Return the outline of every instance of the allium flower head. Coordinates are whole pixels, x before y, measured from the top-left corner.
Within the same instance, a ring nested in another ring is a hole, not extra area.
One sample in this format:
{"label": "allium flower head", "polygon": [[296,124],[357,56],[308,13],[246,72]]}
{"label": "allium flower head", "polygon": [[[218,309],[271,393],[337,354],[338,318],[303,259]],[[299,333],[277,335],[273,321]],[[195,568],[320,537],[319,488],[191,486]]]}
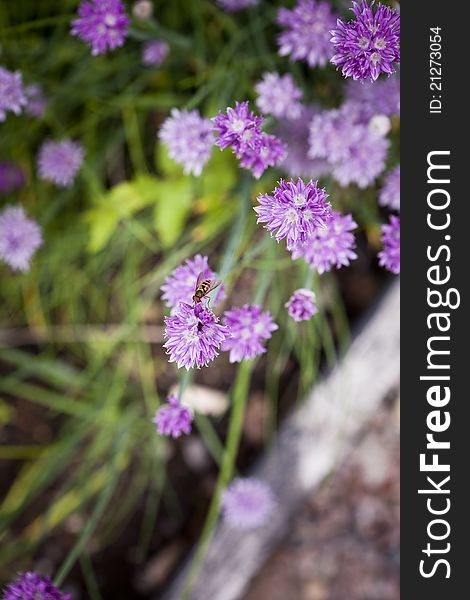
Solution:
{"label": "allium flower head", "polygon": [[400,211],[400,163],[396,167],[389,171],[385,178],[384,185],[379,194],[379,205],[388,207],[393,210]]}
{"label": "allium flower head", "polygon": [[263,194],[258,197],[259,206],[253,208],[258,215],[257,223],[265,223],[264,226],[277,241],[286,238],[288,251],[298,242],[304,242],[312,236],[318,228],[324,228],[331,216],[331,206],[326,199],[328,195],[324,189],[318,187],[316,182],[311,180],[306,184],[299,178],[296,183],[293,179],[289,181],[280,180],[272,195]]}
{"label": "allium flower head", "polygon": [[256,101],[257,106],[261,112],[272,115],[278,118],[296,119],[300,117],[302,109],[302,105],[299,101],[302,97],[302,91],[295,83],[292,75],[288,74],[281,76],[276,73],[265,73],[260,81],[255,86],[258,97]]}
{"label": "allium flower head", "polygon": [[332,217],[324,229],[317,229],[315,233],[305,242],[296,244],[292,252],[292,259],[302,258],[309,266],[320,274],[329,271],[334,267],[339,268],[350,265],[350,260],[354,260],[357,256],[353,250],[355,247],[355,238],[352,232],[357,226],[350,214],[342,215],[336,211],[332,213]]}
{"label": "allium flower head", "polygon": [[262,343],[271,338],[272,332],[279,328],[277,327],[268,311],[263,312],[261,308],[257,305],[249,305],[247,304],[242,307],[234,308],[225,312],[223,321],[230,331],[230,335],[226,339],[223,344],[222,349],[230,352],[229,361],[232,363],[254,358],[267,351]]}
{"label": "allium flower head", "polygon": [[381,73],[391,74],[395,72],[394,63],[400,63],[400,13],[379,3],[374,12],[373,9],[374,1],[361,0],[360,3],[353,2],[353,11],[355,19],[347,23],[338,18],[336,28],[331,31],[332,36],[331,41],[334,45],[336,53],[331,59],[332,63],[342,70],[344,76],[363,81],[368,79],[374,82]]}
{"label": "allium flower head", "polygon": [[169,156],[184,167],[184,174],[192,173],[196,176],[200,175],[204,166],[210,158],[214,141],[211,120],[201,117],[197,110],[189,111],[176,109],[172,109],[170,117],[166,119],[161,128],[159,135],[160,140],[166,144],[168,148]]}
{"label": "allium flower head", "polygon": [[208,307],[199,305],[194,306],[181,302],[178,308],[173,316],[165,317],[165,336],[167,340],[163,346],[169,355],[169,362],[176,362],[180,369],[183,365],[186,369],[205,366],[215,359],[222,344],[229,334],[229,329],[224,325],[219,324],[218,319]]}
{"label": "allium flower head", "polygon": [[25,89],[25,94],[27,99],[26,112],[31,116],[37,118],[41,118],[44,114],[46,110],[47,106],[47,102],[44,96],[43,90],[40,85],[34,84],[30,84]]}
{"label": "allium flower head", "polygon": [[163,41],[159,40],[153,40],[145,44],[143,48],[142,59],[143,64],[155,67],[161,65],[167,56],[169,51],[169,47],[167,43]]}
{"label": "allium flower head", "polygon": [[157,411],[153,421],[157,428],[157,432],[161,435],[170,436],[174,438],[178,438],[182,434],[188,435],[191,431],[191,426],[193,419],[193,414],[190,409],[181,404],[176,395],[172,394],[167,397],[167,403],[161,406]]}
{"label": "allium flower head", "polygon": [[346,88],[346,99],[355,102],[360,108],[362,118],[364,122],[368,122],[374,115],[382,115],[391,116],[400,114],[400,76],[396,74],[389,77],[381,78],[374,82],[348,80]]}
{"label": "allium flower head", "polygon": [[82,164],[84,153],[81,145],[70,140],[64,140],[59,142],[51,141],[46,141],[41,147],[38,156],[38,165],[39,177],[44,180],[50,181],[60,187],[70,187],[72,184],[76,175]]}
{"label": "allium flower head", "polygon": [[[198,275],[203,272],[203,279],[215,280],[215,273],[210,267],[208,263],[208,257],[199,254],[190,259],[186,259],[184,263],[175,268],[174,270],[161,287],[163,293],[162,298],[167,306],[172,308],[172,315],[177,309],[180,302],[191,303],[195,291]],[[224,297],[223,284],[215,298],[215,304]]]}
{"label": "allium flower head", "polygon": [[336,18],[332,11],[330,3],[316,0],[300,0],[293,10],[282,8],[278,10],[277,23],[287,29],[278,36],[279,55],[284,56],[290,56],[292,60],[306,61],[310,67],[325,66],[332,55],[332,51],[330,30],[335,26]]}
{"label": "allium flower head", "polygon": [[229,12],[236,12],[251,6],[258,4],[259,0],[216,0],[220,7]]}
{"label": "allium flower head", "polygon": [[379,264],[395,274],[400,274],[400,218],[396,216],[391,215],[389,224],[385,224],[381,226],[383,249],[378,255],[379,259]]}
{"label": "allium flower head", "polygon": [[295,321],[299,322],[304,320],[308,320],[319,311],[315,303],[315,294],[310,289],[300,288],[295,291],[285,305],[288,311],[288,313]]}
{"label": "allium flower head", "polygon": [[19,575],[15,582],[9,584],[4,591],[3,600],[72,600],[72,595],[68,593],[63,593],[53,585],[49,577],[43,576],[30,571]]}
{"label": "allium flower head", "polygon": [[239,478],[232,481],[222,495],[222,512],[224,520],[232,527],[236,529],[245,530],[253,529],[265,524],[275,509],[276,505],[276,500],[270,487],[265,483],[255,478]]}
{"label": "allium flower head", "polygon": [[6,112],[10,111],[17,115],[21,113],[22,107],[26,105],[27,101],[22,81],[22,75],[19,71],[15,72],[11,72],[0,65],[0,123],[6,119]]}
{"label": "allium flower head", "polygon": [[92,55],[94,56],[105,53],[123,45],[128,33],[129,19],[125,12],[125,6],[121,0],[83,0],[78,9],[78,18],[72,21],[72,25],[71,34],[80,38],[90,46]]}
{"label": "allium flower head", "polygon": [[256,115],[248,109],[248,101],[239,103],[237,100],[235,109],[228,107],[225,114],[221,112],[212,119],[215,125],[217,136],[215,144],[222,149],[232,145],[236,154],[244,151],[246,144],[257,138],[262,133],[260,127],[264,120],[264,118]]}
{"label": "allium flower head", "polygon": [[42,239],[41,230],[36,222],[27,218],[22,207],[6,206],[0,214],[0,258],[9,265],[12,269],[22,271],[27,271],[32,257],[36,251],[42,244]]}
{"label": "allium flower head", "polygon": [[11,161],[0,161],[0,195],[6,195],[22,187],[25,183],[25,176],[23,171],[19,165]]}
{"label": "allium flower head", "polygon": [[240,161],[240,166],[252,171],[255,178],[259,179],[265,170],[269,167],[275,166],[281,163],[286,154],[286,146],[283,142],[273,135],[262,132],[259,136],[249,144],[244,147],[243,151],[237,155]]}

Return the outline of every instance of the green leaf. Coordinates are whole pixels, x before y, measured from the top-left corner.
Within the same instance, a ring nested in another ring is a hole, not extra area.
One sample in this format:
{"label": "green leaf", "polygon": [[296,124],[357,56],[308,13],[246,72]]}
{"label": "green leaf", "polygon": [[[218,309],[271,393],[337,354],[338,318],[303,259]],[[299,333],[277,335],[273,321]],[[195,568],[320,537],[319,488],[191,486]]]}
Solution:
{"label": "green leaf", "polygon": [[169,157],[166,146],[160,143],[156,147],[155,156],[155,160],[157,169],[165,176],[172,177],[181,177],[183,174],[183,170],[181,166]]}
{"label": "green leaf", "polygon": [[159,194],[158,201],[154,210],[154,225],[162,244],[166,248],[171,247],[181,235],[188,216],[191,210],[192,200],[192,183],[190,178],[184,177],[185,178],[162,181],[159,185]]}

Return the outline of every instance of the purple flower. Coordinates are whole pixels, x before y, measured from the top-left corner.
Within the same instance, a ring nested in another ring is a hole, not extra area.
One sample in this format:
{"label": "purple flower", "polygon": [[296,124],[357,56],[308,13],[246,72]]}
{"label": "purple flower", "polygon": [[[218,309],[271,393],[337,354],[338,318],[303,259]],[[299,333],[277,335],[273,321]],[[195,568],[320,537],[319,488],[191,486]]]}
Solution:
{"label": "purple flower", "polygon": [[27,102],[22,81],[22,75],[19,71],[15,72],[11,72],[0,65],[0,123],[6,119],[6,112],[10,111],[17,115],[21,113],[23,107]]}
{"label": "purple flower", "polygon": [[39,151],[37,163],[40,178],[51,182],[60,187],[71,187],[75,177],[83,162],[83,149],[81,145],[70,140],[64,140],[60,142],[47,141],[42,145]]}
{"label": "purple flower", "polygon": [[159,134],[160,140],[166,144],[171,158],[184,167],[184,174],[192,173],[196,176],[200,175],[204,166],[210,158],[214,141],[211,120],[201,117],[197,110],[190,111],[174,109],[171,112],[171,116],[164,121]]}
{"label": "purple flower", "polygon": [[125,7],[121,0],[83,0],[78,10],[78,18],[72,21],[72,25],[71,34],[80,38],[90,46],[92,55],[95,56],[114,49],[123,45],[128,32],[129,20],[125,12]]}
{"label": "purple flower", "polygon": [[235,12],[254,5],[258,4],[259,0],[216,0],[220,7],[229,12]]}
{"label": "purple flower", "polygon": [[33,255],[43,242],[40,228],[36,222],[27,218],[22,207],[15,207],[7,205],[0,214],[0,258],[10,266],[13,270],[26,271],[29,269],[31,259]]}
{"label": "purple flower", "polygon": [[232,363],[254,358],[262,353],[266,352],[263,342],[271,338],[271,333],[278,328],[268,311],[262,312],[262,309],[257,305],[251,305],[245,304],[243,307],[235,308],[225,312],[223,321],[230,331],[229,335],[223,343],[222,350],[230,352],[229,361]]}
{"label": "purple flower", "polygon": [[252,112],[248,110],[248,101],[244,102],[236,102],[235,109],[228,107],[225,114],[220,112],[217,116],[212,119],[216,127],[217,136],[215,144],[223,149],[229,146],[233,146],[234,152],[238,154],[244,151],[246,144],[259,137],[262,132],[260,127],[265,118],[257,116]]}
{"label": "purple flower", "polygon": [[299,177],[316,180],[330,172],[330,167],[327,161],[322,158],[312,158],[308,157],[309,145],[308,139],[309,135],[309,128],[308,126],[314,115],[319,111],[313,107],[302,107],[301,115],[298,119],[292,120],[283,120],[278,123],[275,133],[286,146],[286,155],[280,166],[290,177]]}
{"label": "purple flower", "polygon": [[302,92],[295,83],[292,75],[288,74],[281,76],[277,73],[265,73],[260,81],[255,86],[258,97],[256,101],[257,106],[261,112],[273,115],[279,118],[296,119],[300,117],[302,110],[302,106],[299,101],[302,97]]}
{"label": "purple flower", "polygon": [[169,47],[167,43],[163,41],[159,40],[155,40],[146,43],[143,48],[142,59],[143,64],[149,66],[157,66],[161,65],[167,56],[169,51]]}
{"label": "purple flower", "polygon": [[25,176],[23,171],[19,165],[11,161],[0,161],[0,195],[6,195],[24,186],[25,182]]}
{"label": "purple flower", "polygon": [[241,167],[252,171],[255,178],[259,179],[263,173],[268,167],[275,166],[281,163],[286,154],[286,147],[284,143],[276,137],[267,133],[261,132],[258,138],[251,143],[246,145],[243,151],[238,156]]}
{"label": "purple flower", "polygon": [[286,238],[287,248],[290,251],[297,242],[304,242],[314,234],[317,229],[325,226],[331,216],[331,206],[326,199],[328,195],[324,189],[318,187],[316,182],[310,180],[306,185],[300,177],[297,182],[293,180],[288,181],[280,180],[272,195],[263,194],[258,197],[259,206],[253,208],[258,215],[257,223],[265,223],[264,226],[277,241]]}
{"label": "purple flower", "polygon": [[398,74],[385,78],[381,78],[374,82],[349,80],[346,87],[346,98],[351,101],[356,102],[360,107],[361,115],[364,122],[368,122],[374,115],[382,115],[391,116],[400,114],[400,78]]}
{"label": "purple flower", "polygon": [[183,365],[186,369],[205,366],[215,359],[222,344],[229,334],[228,327],[219,324],[218,319],[212,311],[207,307],[199,304],[194,306],[181,302],[174,315],[169,317],[165,317],[165,336],[167,340],[163,346],[169,355],[169,362],[176,362],[180,369]]}
{"label": "purple flower", "polygon": [[373,11],[374,0],[369,5],[367,0],[361,0],[359,4],[354,1],[352,10],[356,19],[346,23],[338,18],[336,28],[331,31],[332,36],[331,41],[334,45],[336,53],[331,59],[332,63],[342,70],[343,76],[363,81],[369,78],[373,83],[382,72],[389,75],[395,72],[394,62],[400,63],[400,13],[381,4]]}
{"label": "purple flower", "polygon": [[15,582],[9,584],[4,591],[3,600],[72,600],[72,595],[68,593],[63,593],[53,585],[49,577],[40,575],[33,572],[26,572],[19,575]]}
{"label": "purple flower", "polygon": [[153,421],[157,428],[157,432],[161,435],[170,436],[177,439],[181,434],[190,435],[193,418],[191,410],[181,404],[176,395],[172,394],[167,397],[167,403],[160,407],[157,411]]}
{"label": "purple flower", "polygon": [[379,194],[379,204],[382,206],[386,206],[393,210],[400,211],[400,163],[394,168],[388,172],[385,178],[383,187]]}
{"label": "purple flower", "polygon": [[356,246],[354,235],[351,233],[357,226],[350,214],[344,216],[337,212],[333,212],[331,220],[327,223],[325,228],[317,230],[306,242],[296,244],[292,252],[292,259],[302,258],[309,266],[320,274],[329,271],[334,267],[339,268],[349,265],[349,261],[357,258],[356,254],[353,250]]}
{"label": "purple flower", "polygon": [[[172,308],[172,315],[181,302],[191,303],[195,290],[198,277],[200,273],[204,273],[203,278],[215,280],[215,273],[209,266],[208,261],[208,257],[199,254],[190,259],[186,259],[184,263],[175,268],[169,277],[166,278],[164,284],[160,287],[163,293],[162,298],[167,306]],[[215,300],[215,305],[224,297],[223,284],[217,294]]]}
{"label": "purple flower", "polygon": [[391,215],[389,224],[385,224],[381,226],[383,249],[378,255],[379,259],[379,264],[395,274],[400,274],[400,218],[396,216]]}
{"label": "purple flower", "polygon": [[287,29],[278,36],[279,55],[284,56],[289,55],[292,60],[306,61],[310,67],[325,66],[332,55],[332,49],[330,41],[330,30],[334,27],[336,20],[329,3],[315,0],[300,0],[293,10],[284,8],[278,10],[277,23]]}
{"label": "purple flower", "polygon": [[295,291],[285,305],[288,310],[288,314],[296,321],[299,322],[304,320],[308,320],[319,311],[315,303],[315,294],[310,289],[300,288]]}
{"label": "purple flower", "polygon": [[27,99],[26,112],[31,116],[37,118],[41,118],[44,114],[46,110],[47,106],[47,102],[44,95],[42,88],[37,84],[30,84],[25,89],[25,94]]}
{"label": "purple flower", "polygon": [[265,524],[275,509],[276,505],[276,500],[270,487],[260,480],[253,478],[239,478],[232,481],[232,482],[223,493],[222,498],[222,512],[224,520],[231,526],[236,529],[245,530],[253,529]]}

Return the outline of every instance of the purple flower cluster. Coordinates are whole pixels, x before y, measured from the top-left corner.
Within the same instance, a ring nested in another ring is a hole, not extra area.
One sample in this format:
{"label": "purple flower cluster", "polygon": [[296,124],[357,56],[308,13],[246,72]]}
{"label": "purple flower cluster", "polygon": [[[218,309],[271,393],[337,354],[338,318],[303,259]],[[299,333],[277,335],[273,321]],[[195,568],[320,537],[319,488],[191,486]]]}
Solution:
{"label": "purple flower cluster", "polygon": [[384,184],[379,194],[379,205],[388,207],[393,210],[400,211],[400,165],[398,165],[386,174]]}
{"label": "purple flower cluster", "polygon": [[165,336],[167,340],[163,346],[169,356],[169,362],[176,362],[179,368],[200,368],[207,365],[218,356],[220,347],[229,335],[229,329],[224,325],[219,324],[218,319],[209,308],[200,304],[190,305],[181,301],[173,316],[165,317]]}
{"label": "purple flower cluster", "polygon": [[0,195],[6,195],[24,186],[25,182],[25,174],[19,165],[11,161],[0,161]]}
{"label": "purple flower cluster", "polygon": [[255,86],[258,97],[256,101],[257,106],[262,113],[270,114],[278,118],[296,119],[300,117],[302,110],[302,106],[299,101],[302,97],[302,92],[295,83],[292,75],[288,74],[281,76],[277,73],[265,73],[260,81]]}
{"label": "purple flower cluster", "polygon": [[350,214],[344,216],[337,212],[333,212],[332,217],[327,223],[325,228],[316,230],[314,234],[305,242],[296,244],[292,252],[292,259],[302,258],[309,266],[320,274],[329,271],[334,267],[339,268],[343,266],[349,266],[350,260],[354,260],[357,256],[353,250],[355,247],[355,238],[352,232],[357,226]]}
{"label": "purple flower cluster", "polygon": [[240,167],[251,170],[256,179],[260,177],[267,167],[278,165],[285,157],[285,145],[277,138],[264,132],[260,128],[265,118],[254,115],[248,108],[248,102],[236,103],[235,109],[228,107],[225,114],[220,112],[213,120],[217,134],[216,145],[223,149],[231,145],[233,150],[240,162]]}
{"label": "purple flower cluster", "polygon": [[313,291],[304,288],[300,288],[295,291],[285,305],[288,311],[288,313],[295,321],[299,322],[305,320],[309,320],[312,316],[318,312],[318,310],[315,301],[315,295]]}
{"label": "purple flower cluster", "polygon": [[249,478],[240,478],[236,479],[227,487],[222,496],[222,511],[223,517],[227,524],[236,529],[245,530],[253,529],[265,524],[275,509],[276,505],[276,500],[270,487],[262,481],[251,477]]}
{"label": "purple flower cluster", "polygon": [[391,116],[400,114],[400,76],[398,74],[385,78],[381,78],[374,82],[366,81],[361,82],[352,80],[348,81],[346,88],[346,99],[355,102],[360,108],[362,119],[366,122],[370,120],[374,115],[382,115]]}
{"label": "purple flower cluster", "polygon": [[379,264],[395,274],[400,274],[400,218],[396,216],[391,215],[389,224],[385,224],[381,226],[383,249],[378,255],[379,259]]}
{"label": "purple flower cluster", "polygon": [[72,21],[72,25],[71,34],[78,37],[88,44],[91,48],[91,52],[93,56],[105,53],[123,45],[127,36],[130,21],[126,14],[124,3],[120,0],[83,0],[78,9],[78,18]]}
{"label": "purple flower cluster", "polygon": [[184,174],[192,173],[196,176],[200,175],[204,166],[210,158],[214,141],[212,124],[210,120],[202,117],[197,110],[190,111],[174,109],[171,112],[171,116],[164,121],[159,134],[160,140],[166,144],[171,158],[184,167]]}
{"label": "purple flower cluster", "polygon": [[342,70],[343,76],[362,81],[368,79],[373,82],[383,73],[390,75],[395,72],[394,63],[400,63],[400,13],[379,3],[375,10],[373,10],[374,0],[369,4],[367,0],[361,0],[360,3],[353,2],[353,11],[355,19],[347,23],[338,18],[336,28],[331,31],[332,36],[331,41],[334,45],[336,54],[331,58],[331,62]]}
{"label": "purple flower cluster", "polygon": [[46,110],[47,106],[47,102],[44,95],[42,88],[37,84],[30,84],[25,89],[25,94],[27,99],[26,112],[31,116],[37,118],[41,118],[44,114]]}
{"label": "purple flower cluster", "polygon": [[144,65],[157,67],[163,63],[167,56],[169,51],[169,47],[167,43],[163,41],[159,40],[155,40],[148,42],[144,45],[142,55],[142,61]]}
{"label": "purple flower cluster", "polygon": [[19,575],[17,579],[12,583],[10,583],[4,591],[3,600],[72,600],[72,595],[68,593],[63,593],[56,587],[52,583],[49,577],[40,575],[33,572],[26,572]]}
{"label": "purple flower cluster", "polygon": [[328,195],[324,189],[318,187],[317,183],[311,180],[306,184],[299,178],[296,183],[294,180],[286,181],[281,179],[271,195],[261,194],[258,198],[259,206],[253,208],[258,215],[257,223],[265,223],[264,226],[277,241],[286,238],[287,249],[291,250],[298,242],[304,243],[320,228],[324,227],[331,217],[331,206],[326,199]]}
{"label": "purple flower cluster", "polygon": [[[203,279],[215,279],[215,273],[209,266],[208,261],[208,257],[199,254],[190,259],[186,259],[184,263],[175,268],[169,277],[166,278],[164,284],[160,287],[163,293],[162,298],[167,306],[171,308],[173,314],[181,302],[190,303],[194,294],[198,276],[203,273]],[[215,299],[215,304],[224,297],[223,286],[220,287]]]}
{"label": "purple flower cluster", "polygon": [[41,147],[38,156],[37,164],[40,178],[51,182],[60,187],[70,187],[72,184],[76,175],[82,164],[84,153],[81,145],[70,140],[64,140],[60,142],[50,141],[45,142]]}
{"label": "purple flower cluster", "polygon": [[259,0],[216,0],[220,7],[229,12],[236,12],[251,6],[258,4]]}
{"label": "purple flower cluster", "polygon": [[17,115],[21,113],[22,107],[27,104],[27,100],[23,86],[22,79],[22,75],[19,71],[15,72],[11,72],[0,65],[0,123],[6,119],[6,113],[9,111]]}
{"label": "purple flower cluster", "polygon": [[7,263],[13,270],[26,271],[29,269],[31,259],[35,252],[42,244],[42,239],[41,230],[38,224],[34,221],[27,218],[22,207],[6,206],[0,215],[0,259]]}
{"label": "purple flower cluster", "polygon": [[362,189],[371,184],[384,168],[390,142],[367,123],[363,122],[359,104],[352,102],[347,102],[337,109],[327,110],[314,116],[310,125],[309,147],[309,157],[325,159],[330,165],[332,175],[343,187],[355,182]]}
{"label": "purple flower cluster", "polygon": [[293,10],[283,8],[279,9],[277,17],[278,24],[287,29],[278,35],[279,55],[284,56],[289,56],[294,60],[306,61],[310,67],[325,66],[332,55],[332,47],[330,41],[330,30],[335,26],[336,18],[332,11],[331,6],[328,2],[313,0],[300,0]]}
{"label": "purple flower cluster", "polygon": [[278,326],[274,323],[270,314],[268,311],[263,312],[261,308],[257,305],[250,305],[246,304],[242,307],[234,308],[225,312],[223,321],[230,333],[222,344],[222,350],[230,352],[229,359],[230,363],[239,362],[243,360],[252,359],[266,351],[263,342],[271,338],[272,332],[278,329]]}
{"label": "purple flower cluster", "polygon": [[181,434],[190,435],[193,416],[191,410],[181,404],[176,395],[172,394],[167,397],[167,403],[161,406],[157,411],[153,421],[157,428],[157,432],[161,435],[170,436],[177,439]]}

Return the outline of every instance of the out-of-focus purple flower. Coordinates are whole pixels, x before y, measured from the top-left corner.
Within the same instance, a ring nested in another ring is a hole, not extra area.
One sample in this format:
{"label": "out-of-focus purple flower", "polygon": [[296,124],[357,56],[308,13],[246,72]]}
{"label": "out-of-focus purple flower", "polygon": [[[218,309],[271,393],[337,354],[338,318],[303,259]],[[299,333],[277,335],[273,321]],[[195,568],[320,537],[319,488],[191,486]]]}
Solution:
{"label": "out-of-focus purple flower", "polygon": [[379,194],[379,204],[388,207],[393,210],[400,211],[400,163],[394,168],[388,172],[385,178],[383,186]]}
{"label": "out-of-focus purple flower", "polygon": [[33,117],[37,118],[41,118],[44,114],[46,110],[47,106],[47,102],[44,96],[42,88],[37,84],[30,84],[25,89],[25,93],[27,100],[27,104],[25,109],[28,114]]}
{"label": "out-of-focus purple flower", "polygon": [[[160,287],[163,293],[162,298],[167,306],[172,308],[172,315],[178,307],[180,302],[191,303],[195,291],[198,275],[203,272],[203,279],[215,280],[215,273],[210,267],[208,263],[208,257],[197,254],[194,258],[185,260],[185,262],[174,269],[170,276],[166,278],[164,284]],[[222,284],[215,298],[215,305],[225,296],[224,287]]]}
{"label": "out-of-focus purple flower", "polygon": [[216,145],[223,149],[229,146],[233,147],[235,153],[242,153],[247,144],[258,138],[262,132],[260,127],[264,120],[264,118],[256,115],[248,109],[248,101],[240,102],[236,101],[235,109],[228,107],[225,114],[221,112],[212,119],[215,125],[217,137],[216,138]]}
{"label": "out-of-focus purple flower", "polygon": [[258,4],[259,0],[217,0],[218,5],[225,10],[229,12],[236,12],[251,6]]}
{"label": "out-of-focus purple flower", "polygon": [[309,320],[312,316],[318,312],[318,310],[315,301],[315,294],[310,289],[300,288],[295,291],[285,305],[288,311],[288,313],[295,321],[299,322],[305,320]]}
{"label": "out-of-focus purple flower", "polygon": [[153,3],[149,0],[139,0],[134,3],[132,10],[134,17],[141,20],[146,20],[151,18],[153,14]]}
{"label": "out-of-focus purple flower", "polygon": [[193,414],[190,409],[181,404],[176,395],[172,394],[167,397],[167,403],[161,406],[157,411],[153,421],[157,428],[157,432],[161,435],[170,436],[177,439],[181,434],[189,435],[191,431],[191,426],[193,419]]}
{"label": "out-of-focus purple flower", "polygon": [[83,0],[78,9],[78,18],[72,21],[72,25],[71,34],[80,38],[90,46],[92,55],[94,56],[105,53],[109,50],[113,50],[123,45],[128,34],[128,30],[130,21],[126,14],[124,3],[120,0]]}
{"label": "out-of-focus purple flower", "polygon": [[279,328],[273,321],[271,316],[268,311],[263,312],[261,308],[257,305],[250,305],[246,304],[242,307],[234,308],[225,312],[223,322],[228,327],[230,334],[223,343],[222,350],[230,352],[229,361],[232,363],[254,358],[267,351],[262,343],[271,338],[271,333]]}
{"label": "out-of-focus purple flower", "polygon": [[219,324],[218,319],[208,307],[199,305],[194,306],[181,302],[173,316],[165,317],[165,336],[167,340],[163,346],[169,355],[169,362],[176,362],[179,368],[183,367],[190,368],[206,366],[218,356],[220,347],[229,334],[229,329],[224,325]]}
{"label": "out-of-focus purple flower", "polygon": [[70,140],[64,140],[59,142],[53,141],[48,141],[44,142],[39,151],[37,163],[40,178],[51,182],[60,187],[70,187],[72,184],[76,175],[82,164],[84,155],[83,149],[81,145]]}
{"label": "out-of-focus purple flower", "polygon": [[397,216],[391,215],[389,224],[385,224],[381,226],[383,249],[378,255],[379,259],[379,264],[395,274],[400,274],[400,218]]}
{"label": "out-of-focus purple flower", "polygon": [[169,51],[169,47],[167,43],[161,40],[153,40],[145,44],[143,48],[142,59],[143,64],[156,67],[162,64],[166,58]]}
{"label": "out-of-focus purple flower", "polygon": [[305,179],[311,179],[315,180],[329,173],[331,169],[327,161],[322,158],[311,158],[308,156],[309,148],[309,125],[314,115],[318,113],[318,109],[311,107],[302,107],[302,111],[300,117],[294,120],[282,120],[278,123],[275,133],[286,146],[286,155],[280,166],[290,177],[301,177]]}
{"label": "out-of-focus purple flower", "polygon": [[43,243],[41,231],[39,226],[34,220],[28,219],[22,207],[7,205],[0,214],[0,258],[14,270],[26,272],[29,268],[31,259],[35,252]]}
{"label": "out-of-focus purple flower", "polygon": [[318,187],[316,182],[311,180],[306,184],[299,178],[296,183],[293,179],[287,182],[281,179],[271,195],[263,194],[258,197],[259,206],[253,208],[258,215],[257,223],[265,223],[264,226],[277,241],[286,238],[287,248],[290,251],[297,242],[304,242],[312,236],[318,228],[323,228],[331,217],[331,204],[325,199],[329,196],[324,189]]}
{"label": "out-of-focus purple flower", "polygon": [[361,82],[352,80],[348,80],[346,88],[346,99],[355,102],[360,106],[361,114],[364,122],[368,122],[374,115],[382,115],[391,116],[400,114],[400,76],[397,74],[389,77],[381,78],[374,82],[366,81]]}
{"label": "out-of-focus purple flower", "polygon": [[240,161],[240,166],[252,171],[255,178],[259,179],[265,170],[269,167],[275,166],[281,163],[286,154],[286,147],[283,142],[273,135],[262,132],[252,143],[246,145],[241,153],[237,155]]}
{"label": "out-of-focus purple flower", "polygon": [[72,595],[68,593],[63,593],[56,587],[52,583],[50,578],[33,572],[26,572],[19,575],[13,583],[10,583],[4,591],[3,600],[72,600]]}
{"label": "out-of-focus purple flower", "polygon": [[302,98],[303,93],[295,83],[292,75],[288,74],[281,76],[277,73],[265,73],[260,81],[255,86],[258,97],[256,101],[257,106],[262,113],[270,114],[278,118],[296,119],[300,117],[302,110],[302,106],[299,100]]}
{"label": "out-of-focus purple flower", "polygon": [[265,524],[275,509],[276,505],[276,501],[273,493],[270,487],[265,483],[255,478],[240,478],[233,480],[224,492],[222,496],[222,512],[224,520],[232,527],[236,529],[245,530],[253,529]]}
{"label": "out-of-focus purple flower", "polygon": [[294,60],[306,61],[310,67],[325,66],[332,55],[332,51],[330,30],[335,26],[336,18],[328,2],[313,0],[300,0],[293,10],[282,8],[278,10],[277,23],[287,29],[278,35],[279,55],[284,56],[288,55]]}
{"label": "out-of-focus purple flower", "polygon": [[395,72],[394,63],[400,63],[400,13],[379,3],[375,10],[373,10],[374,0],[369,4],[367,0],[361,0],[360,3],[353,2],[353,11],[355,19],[347,23],[338,18],[336,28],[331,31],[332,36],[331,41],[334,45],[336,54],[331,58],[331,62],[342,70],[342,74],[346,77],[351,77],[356,80],[369,80],[374,82],[381,73],[391,74]]}
{"label": "out-of-focus purple flower", "polygon": [[168,148],[169,156],[176,162],[184,167],[184,174],[192,173],[196,176],[200,175],[204,166],[210,158],[214,141],[212,124],[210,120],[202,117],[197,110],[190,111],[175,109],[171,110],[171,116],[166,119],[161,128],[159,135],[160,140],[166,144]]}
{"label": "out-of-focus purple flower", "polygon": [[25,176],[23,171],[19,165],[11,161],[0,161],[0,195],[6,195],[24,186],[25,182]]}
{"label": "out-of-focus purple flower", "polygon": [[357,226],[350,214],[342,215],[336,211],[332,213],[332,219],[327,223],[325,228],[317,230],[306,242],[296,244],[292,252],[292,259],[302,258],[311,268],[320,274],[329,271],[334,267],[339,268],[343,266],[349,266],[351,260],[357,259],[357,256],[353,249],[356,247],[354,236],[352,232]]}
{"label": "out-of-focus purple flower", "polygon": [[22,107],[26,105],[27,101],[22,81],[22,75],[19,71],[11,72],[0,65],[0,123],[6,119],[6,113],[10,111],[17,115],[21,113]]}

